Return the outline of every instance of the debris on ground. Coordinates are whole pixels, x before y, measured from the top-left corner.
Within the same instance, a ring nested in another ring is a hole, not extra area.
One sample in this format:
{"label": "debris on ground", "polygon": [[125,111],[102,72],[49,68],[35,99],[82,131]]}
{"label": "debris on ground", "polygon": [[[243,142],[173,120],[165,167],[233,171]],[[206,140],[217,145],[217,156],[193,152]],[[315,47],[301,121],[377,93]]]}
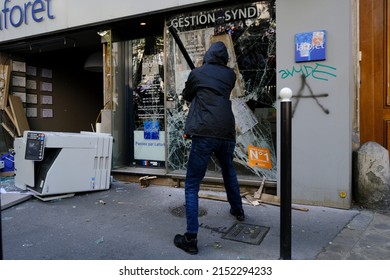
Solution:
{"label": "debris on ground", "polygon": [[144,177],[140,177],[139,180],[142,188],[148,187],[150,184],[150,180],[155,179],[158,177],[156,176],[142,176]]}

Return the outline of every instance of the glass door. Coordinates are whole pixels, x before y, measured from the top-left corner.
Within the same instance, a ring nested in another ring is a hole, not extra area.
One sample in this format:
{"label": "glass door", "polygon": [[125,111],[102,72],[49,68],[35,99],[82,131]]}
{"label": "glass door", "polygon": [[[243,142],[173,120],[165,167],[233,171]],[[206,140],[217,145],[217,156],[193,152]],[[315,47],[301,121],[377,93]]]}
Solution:
{"label": "glass door", "polygon": [[164,52],[163,36],[154,36],[146,38],[131,40],[132,50],[132,67],[131,76],[133,88],[132,89],[132,118],[134,126],[131,144],[134,150],[134,155],[132,159],[133,166],[156,167],[165,167],[165,153],[166,149],[165,128],[164,89]]}

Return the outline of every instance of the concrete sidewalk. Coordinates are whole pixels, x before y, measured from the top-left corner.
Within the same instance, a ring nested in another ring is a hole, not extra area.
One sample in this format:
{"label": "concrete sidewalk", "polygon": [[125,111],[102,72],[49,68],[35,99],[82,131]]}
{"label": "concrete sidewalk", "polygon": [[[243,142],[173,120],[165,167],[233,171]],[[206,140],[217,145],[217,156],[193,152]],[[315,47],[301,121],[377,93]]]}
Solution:
{"label": "concrete sidewalk", "polygon": [[[102,259],[113,260],[242,260],[276,260],[280,258],[280,210],[279,206],[263,205],[256,206],[244,205],[247,219],[240,225],[229,213],[229,206],[227,202],[205,199],[200,199],[200,222],[201,226],[198,236],[199,254],[194,256],[188,254],[174,246],[173,241],[174,234],[185,232],[184,203],[184,189],[152,185],[142,189],[139,184],[114,181],[109,190],[77,194],[73,197],[44,202],[33,197],[27,200],[2,211],[3,243],[3,255],[6,260],[94,260]],[[355,209],[347,210],[310,206],[304,206],[308,211],[292,210],[292,260],[334,259],[390,259],[390,216],[386,213],[380,213]],[[238,236],[234,236],[240,226],[244,229]]]}

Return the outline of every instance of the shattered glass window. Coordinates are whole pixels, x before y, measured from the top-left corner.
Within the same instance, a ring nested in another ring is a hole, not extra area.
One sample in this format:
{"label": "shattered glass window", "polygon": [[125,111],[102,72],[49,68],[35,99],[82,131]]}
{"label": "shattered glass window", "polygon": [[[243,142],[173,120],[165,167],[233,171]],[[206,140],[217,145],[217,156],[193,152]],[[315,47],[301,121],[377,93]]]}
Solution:
{"label": "shattered glass window", "polygon": [[[236,121],[236,147],[234,156],[236,170],[238,175],[260,176],[270,180],[276,180],[276,58],[276,44],[275,1],[262,1],[208,10],[177,15],[168,20],[167,24],[173,26],[194,65],[199,67],[203,62],[203,55],[214,41],[223,41],[229,50],[229,62],[228,66],[234,69],[237,75],[236,85],[231,94],[232,107]],[[168,148],[168,169],[173,170],[185,170],[188,158],[191,142],[183,137],[184,126],[190,105],[181,98],[181,94],[190,69],[172,33],[167,30],[166,35],[166,81]],[[214,157],[210,162],[208,168],[209,173],[220,173],[220,166]]]}

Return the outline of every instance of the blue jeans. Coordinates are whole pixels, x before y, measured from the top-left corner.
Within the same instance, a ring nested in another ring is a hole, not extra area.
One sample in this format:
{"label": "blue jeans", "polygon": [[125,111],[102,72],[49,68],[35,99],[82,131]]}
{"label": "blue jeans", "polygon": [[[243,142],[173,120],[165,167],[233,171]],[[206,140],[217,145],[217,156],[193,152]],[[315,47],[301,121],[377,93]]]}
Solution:
{"label": "blue jeans", "polygon": [[233,163],[233,155],[235,147],[235,141],[208,137],[195,137],[192,138],[192,142],[188,164],[185,185],[186,220],[188,233],[197,233],[199,225],[198,218],[199,205],[198,196],[201,181],[202,181],[206,173],[209,160],[213,153],[214,153],[221,167],[223,179],[228,201],[231,207],[234,211],[242,209],[242,201],[237,178]]}

